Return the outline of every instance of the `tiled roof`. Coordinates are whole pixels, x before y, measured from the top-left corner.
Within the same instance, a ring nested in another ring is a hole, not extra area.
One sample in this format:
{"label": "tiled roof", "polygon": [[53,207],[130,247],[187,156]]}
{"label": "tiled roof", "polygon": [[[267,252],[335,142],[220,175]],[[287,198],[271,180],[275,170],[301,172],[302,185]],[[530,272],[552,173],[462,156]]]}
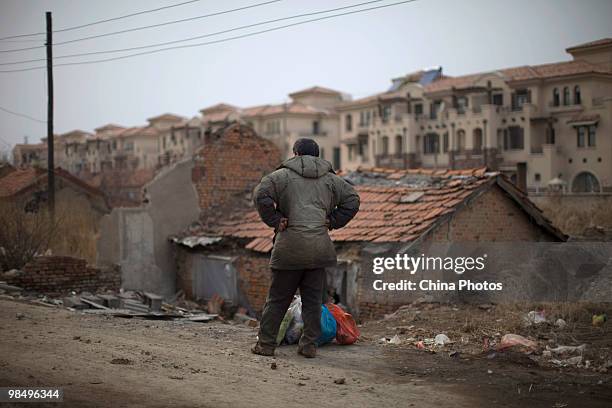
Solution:
{"label": "tiled roof", "polygon": [[314,86],[309,88],[294,92],[288,95],[291,97],[298,96],[301,94],[305,94],[314,93],[330,95],[341,95],[341,92],[328,88],[318,86]]}
{"label": "tiled roof", "polygon": [[428,93],[440,91],[445,90],[449,90],[453,88],[466,88],[474,85],[475,81],[484,74],[478,73],[480,74],[473,74],[454,77],[445,77],[441,79],[434,81],[426,86],[424,87],[424,91]]}
{"label": "tiled roof", "polygon": [[94,131],[99,132],[111,130],[121,130],[125,129],[125,127],[118,125],[110,123],[94,129]]}
{"label": "tiled roof", "polygon": [[56,136],[60,139],[70,138],[68,137],[72,136],[83,136],[87,137],[92,135],[90,133],[82,130],[77,129]]}
{"label": "tiled roof", "polygon": [[177,122],[186,119],[182,116],[170,113],[163,113],[165,114],[158,115],[147,119],[147,121],[151,122],[162,121],[168,121]]}
{"label": "tiled roof", "polygon": [[337,106],[338,109],[346,108],[356,106],[364,105],[377,102],[400,97],[404,97],[406,95],[398,91],[392,92],[386,91],[361,98],[345,102]]}
{"label": "tiled roof", "polygon": [[141,127],[131,127],[124,130],[117,135],[123,138],[127,137],[140,136],[157,136],[158,133],[157,129],[151,126],[145,126]]}
{"label": "tiled roof", "polygon": [[329,114],[330,111],[323,109],[300,103],[293,102],[293,103],[274,105],[262,105],[243,109],[241,113],[243,117],[266,116],[286,113],[293,114]]}
{"label": "tiled roof", "polygon": [[32,184],[40,174],[37,168],[31,167],[23,169],[18,169],[4,177],[0,181],[0,197],[10,197]]}
{"label": "tiled roof", "polygon": [[[331,231],[330,236],[334,242],[372,242],[377,243],[414,241],[442,220],[445,216],[454,212],[464,203],[482,189],[497,183],[509,193],[533,219],[552,234],[562,239],[563,234],[554,228],[542,215],[540,210],[517,188],[498,173],[487,173],[485,168],[461,170],[438,170],[422,169],[402,170],[371,168],[349,173],[343,176],[355,183],[361,200],[360,209],[355,218],[342,229]],[[252,209],[238,214],[233,218],[226,219],[205,230],[190,229],[186,234],[192,236],[221,236],[248,239],[247,249],[268,253],[272,248],[273,230],[262,223],[256,211]]]}
{"label": "tiled roof", "polygon": [[200,112],[205,114],[210,112],[225,111],[235,111],[239,109],[238,107],[229,104],[223,103],[219,103],[202,109],[201,108]]}
{"label": "tiled roof", "polygon": [[[18,169],[8,174],[0,180],[0,197],[11,197],[18,194],[39,183],[46,183],[47,175],[47,170],[35,167],[30,167],[22,169]],[[66,171],[58,167],[55,171],[56,176],[64,179],[86,191],[92,194],[104,197],[104,193],[91,185]]]}
{"label": "tiled roof", "polygon": [[548,79],[558,77],[592,73],[611,74],[611,72],[588,62],[579,60],[568,61],[538,65],[514,67],[489,72],[472,74],[453,77],[445,77],[435,81],[425,86],[424,91],[428,93],[450,90],[453,88],[461,89],[475,86],[477,81],[484,75],[497,72],[502,75],[503,79],[507,81],[521,81],[535,79]]}
{"label": "tiled roof", "polygon": [[546,64],[502,70],[502,74],[510,81],[514,81],[534,79],[545,79],[582,74],[594,73],[611,74],[611,72],[588,62],[579,60],[561,62]]}
{"label": "tiled roof", "polygon": [[581,44],[567,48],[566,51],[569,53],[594,47],[604,46],[608,46],[612,45],[612,38],[603,38],[601,39]]}

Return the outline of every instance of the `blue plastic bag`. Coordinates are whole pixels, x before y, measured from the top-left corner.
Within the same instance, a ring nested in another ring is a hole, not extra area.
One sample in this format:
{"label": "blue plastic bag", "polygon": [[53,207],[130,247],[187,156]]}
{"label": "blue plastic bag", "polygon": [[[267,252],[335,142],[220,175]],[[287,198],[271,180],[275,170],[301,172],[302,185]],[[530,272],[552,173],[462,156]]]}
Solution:
{"label": "blue plastic bag", "polygon": [[319,346],[331,342],[336,336],[337,324],[335,319],[326,306],[322,304],[322,310],[320,324],[321,328],[321,332],[320,336],[317,340],[317,345]]}

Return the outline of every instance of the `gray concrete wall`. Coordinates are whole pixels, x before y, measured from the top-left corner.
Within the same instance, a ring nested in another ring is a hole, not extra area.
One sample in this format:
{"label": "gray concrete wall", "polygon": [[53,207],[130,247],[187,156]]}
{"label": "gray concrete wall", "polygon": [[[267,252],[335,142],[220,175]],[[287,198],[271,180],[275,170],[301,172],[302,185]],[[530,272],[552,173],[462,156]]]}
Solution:
{"label": "gray concrete wall", "polygon": [[176,271],[172,246],[168,237],[181,231],[199,218],[199,209],[197,193],[191,181],[191,172],[194,162],[190,159],[175,164],[163,170],[145,187],[148,203],[139,208],[115,208],[102,222],[101,238],[98,243],[98,264],[120,264],[122,272],[122,287],[128,289],[147,290],[167,296],[175,293]]}

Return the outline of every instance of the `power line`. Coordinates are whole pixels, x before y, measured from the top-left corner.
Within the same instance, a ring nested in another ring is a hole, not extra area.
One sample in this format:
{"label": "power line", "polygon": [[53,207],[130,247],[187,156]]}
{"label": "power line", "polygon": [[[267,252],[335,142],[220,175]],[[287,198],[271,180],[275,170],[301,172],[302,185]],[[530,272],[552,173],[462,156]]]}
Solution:
{"label": "power line", "polygon": [[[245,10],[278,2],[283,0],[271,0],[263,2],[227,10],[176,20],[149,25],[136,27],[128,29],[95,35],[64,41],[56,42],[54,46],[62,45],[89,40],[99,38],[147,29],[154,28],[206,18],[230,13]],[[0,53],[9,53],[23,51],[40,49],[46,47],[43,45],[41,46],[37,46],[6,50],[0,50]]]}
{"label": "power line", "polygon": [[46,124],[47,122],[33,117],[26,114],[24,114],[12,111],[8,109],[4,108],[0,106],[0,110],[13,115],[28,119],[32,121],[33,121]]}
{"label": "power line", "polygon": [[[147,10],[145,10],[115,17],[96,21],[90,23],[54,30],[54,33],[69,31],[95,25],[127,18],[149,13],[155,12],[188,4],[198,2],[203,0],[191,0],[169,5]],[[2,40],[27,37],[46,34],[45,32],[36,32],[38,33],[23,34],[4,37],[0,38]]]}
{"label": "power line", "polygon": [[[54,57],[55,60],[60,59],[113,53],[138,50],[163,46],[190,41],[209,37],[249,28],[292,19],[306,17],[338,11],[384,1],[385,0],[374,0],[366,2],[330,9],[291,16],[273,19],[219,31],[182,39],[140,46],[125,48],[109,50],[63,55]],[[39,59],[35,59],[2,63],[0,63],[0,66],[12,65],[44,61],[44,57]]]}
{"label": "power line", "polygon": [[[55,64],[54,67],[64,66],[85,65],[107,62],[125,59],[162,52],[177,49],[182,49],[191,48],[221,43],[253,36],[269,32],[280,30],[313,22],[349,15],[385,8],[391,7],[414,2],[418,0],[406,0],[397,2],[368,8],[311,19],[276,27],[236,36],[207,42],[169,47],[137,53],[103,59],[69,63]],[[0,73],[23,72],[47,68],[44,66],[9,70],[0,70]]]}
{"label": "power line", "polygon": [[5,43],[19,43],[34,42],[38,42],[38,43],[42,41],[42,39],[3,39],[5,40],[0,39],[0,42]]}

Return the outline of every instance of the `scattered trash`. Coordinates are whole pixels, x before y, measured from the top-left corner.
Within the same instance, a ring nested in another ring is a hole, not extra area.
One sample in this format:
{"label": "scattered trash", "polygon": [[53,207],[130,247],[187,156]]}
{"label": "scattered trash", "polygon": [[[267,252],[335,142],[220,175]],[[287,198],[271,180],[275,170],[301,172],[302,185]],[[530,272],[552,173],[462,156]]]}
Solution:
{"label": "scattered trash", "polygon": [[186,320],[190,321],[199,322],[207,322],[215,319],[218,318],[218,314],[212,314],[203,313],[192,316],[186,317]]}
{"label": "scattered trash", "polygon": [[288,344],[294,344],[298,342],[302,334],[303,330],[304,324],[302,316],[302,304],[300,296],[296,296],[296,299],[294,300],[287,313],[291,315],[291,320],[287,328],[285,336],[285,342]]}
{"label": "scattered trash", "polygon": [[26,317],[24,313],[16,313],[16,319],[18,320],[22,320]]}
{"label": "scattered trash", "polygon": [[583,344],[579,346],[559,346],[555,348],[551,348],[547,346],[547,351],[548,351],[552,354],[559,355],[572,354],[574,353],[583,354],[587,346],[586,344]]}
{"label": "scattered trash", "polygon": [[276,362],[272,362],[270,366],[270,367],[272,370],[276,370],[277,368],[277,364]]}
{"label": "scattered trash", "polygon": [[546,320],[543,309],[542,311],[530,311],[524,318],[524,320],[527,325],[534,325],[545,323],[549,322]]}
{"label": "scattered trash", "polygon": [[104,302],[102,304],[108,308],[116,309],[121,307],[121,300],[117,297],[113,295],[108,295],[102,294],[97,296]]}
{"label": "scattered trash", "polygon": [[515,346],[523,346],[532,349],[537,349],[537,343],[522,336],[515,334],[505,334],[502,338],[497,350],[503,350]]}
{"label": "scattered trash", "polygon": [[4,282],[0,282],[0,289],[1,289],[7,292],[19,292],[23,291],[23,288],[17,286],[11,285],[8,284]]}
{"label": "scattered trash", "polygon": [[216,314],[220,314],[224,303],[224,299],[219,296],[218,294],[214,294],[211,298],[207,303],[207,308],[209,313]]}
{"label": "scattered trash", "polygon": [[458,351],[453,351],[449,353],[449,357],[454,358],[458,357],[460,356],[460,352]]}
{"label": "scattered trash", "polygon": [[103,300],[97,297],[93,296],[89,296],[85,297],[86,296],[81,296],[81,301],[86,304],[91,306],[97,309],[110,309],[108,308],[102,304]]}
{"label": "scattered trash", "polygon": [[560,329],[562,329],[566,327],[567,325],[566,321],[563,319],[560,318],[556,320],[555,325],[557,327]]}
{"label": "scattered trash", "polygon": [[577,357],[573,357],[563,360],[559,360],[555,359],[551,360],[551,362],[559,366],[565,367],[570,366],[577,366],[581,364],[582,360],[582,356],[575,356]]}
{"label": "scattered trash", "polygon": [[319,337],[316,342],[318,346],[331,342],[336,336],[337,325],[336,321],[333,316],[325,305],[322,305],[321,310],[322,310],[321,317],[321,333]]}
{"label": "scattered trash", "polygon": [[[294,339],[295,333],[291,333],[289,340],[293,341],[290,343],[287,341],[286,336],[288,329],[295,317],[299,314],[301,320],[301,309],[302,305],[300,296],[295,296],[288,309],[280,325],[276,340],[277,345],[281,345],[284,341],[287,344],[293,344],[296,340]],[[296,338],[299,339],[299,334]]]}
{"label": "scattered trash", "polygon": [[347,345],[355,343],[358,339],[360,335],[360,332],[352,315],[344,311],[340,306],[333,304],[327,304],[328,309],[332,314],[336,321],[337,325],[336,340],[338,344]]}
{"label": "scattered trash", "polygon": [[393,336],[388,342],[390,344],[396,345],[400,345],[402,342],[400,337],[397,334]]}
{"label": "scattered trash", "polygon": [[489,369],[487,370],[487,374],[493,374],[493,371]]}
{"label": "scattered trash", "polygon": [[415,345],[417,349],[423,350],[425,349],[425,345],[423,341],[418,341]]}
{"label": "scattered trash", "polygon": [[600,314],[597,314],[593,315],[592,320],[592,322],[593,326],[597,326],[595,327],[602,326],[607,320],[607,315],[604,313]]}
{"label": "scattered trash", "polygon": [[449,338],[449,337],[444,334],[439,334],[435,336],[434,343],[435,345],[439,345],[442,346],[446,344],[451,342]]}
{"label": "scattered trash", "polygon": [[[234,320],[235,320],[244,324],[250,327],[257,327],[258,323],[257,319],[255,319],[243,313],[238,312],[234,314]],[[212,315],[210,316],[214,316],[216,315]]]}
{"label": "scattered trash", "polygon": [[82,302],[80,298],[76,296],[72,296],[68,297],[63,298],[63,304],[64,306],[78,310],[86,309],[90,307],[89,306]]}
{"label": "scattered trash", "polygon": [[346,383],[346,379],[344,378],[337,378],[339,379],[335,379],[334,382],[336,384],[341,385]]}
{"label": "scattered trash", "polygon": [[163,297],[152,293],[146,292],[144,292],[144,298],[145,302],[148,306],[150,311],[158,312],[161,311],[162,301],[163,301]]}

